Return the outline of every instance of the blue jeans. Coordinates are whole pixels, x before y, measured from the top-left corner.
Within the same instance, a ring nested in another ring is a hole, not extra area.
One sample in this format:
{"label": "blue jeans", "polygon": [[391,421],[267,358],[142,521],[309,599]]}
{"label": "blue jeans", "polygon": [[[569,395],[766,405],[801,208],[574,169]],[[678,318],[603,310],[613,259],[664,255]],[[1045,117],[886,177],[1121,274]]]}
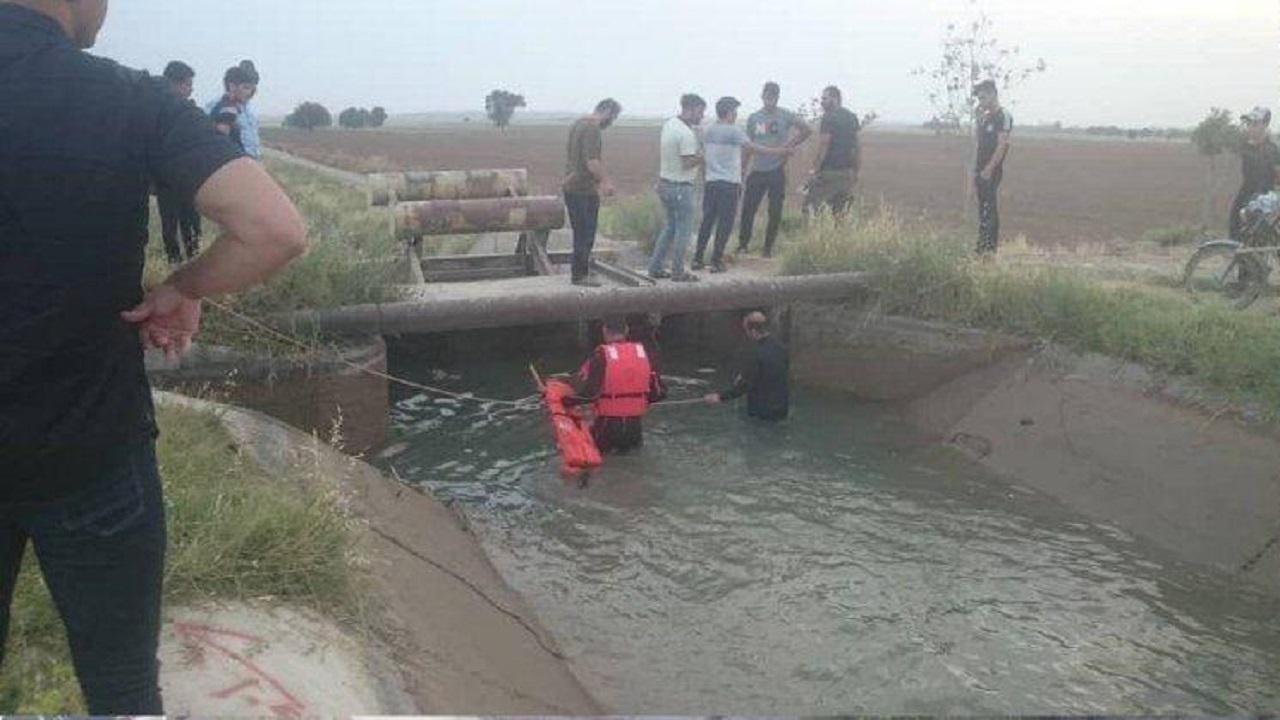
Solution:
{"label": "blue jeans", "polygon": [[666,224],[658,235],[648,269],[649,275],[656,275],[664,269],[667,255],[671,253],[671,274],[678,277],[685,274],[684,257],[692,234],[694,217],[696,209],[694,188],[693,184],[680,184],[660,180],[656,190],[666,212]]}
{"label": "blue jeans", "polygon": [[70,496],[50,502],[0,504],[0,648],[7,635],[15,580],[29,539],[51,594],[67,630],[74,666],[91,715],[163,715],[159,686],[158,644],[166,536],[165,513],[153,442],[138,445],[121,461],[103,469],[96,483]]}

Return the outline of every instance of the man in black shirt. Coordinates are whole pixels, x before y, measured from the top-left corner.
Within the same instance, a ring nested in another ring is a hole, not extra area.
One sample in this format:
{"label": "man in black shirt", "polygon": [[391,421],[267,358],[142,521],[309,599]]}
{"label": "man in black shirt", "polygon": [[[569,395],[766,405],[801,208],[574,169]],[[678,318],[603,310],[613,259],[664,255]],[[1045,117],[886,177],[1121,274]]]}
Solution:
{"label": "man in black shirt", "polygon": [[[156,186],[157,205],[161,221],[162,237],[168,261],[172,265],[177,265],[195,256],[199,250],[201,230],[201,218],[191,199],[183,200],[170,188],[163,186]],[[182,101],[190,103],[190,98],[193,91],[194,71],[189,65],[180,61],[170,61],[163,71],[163,77],[168,81],[171,92]],[[181,233],[181,245],[178,239]]]}
{"label": "man in black shirt", "polygon": [[1229,236],[1239,241],[1246,241],[1241,236],[1241,211],[1255,196],[1273,191],[1280,176],[1280,149],[1269,137],[1270,110],[1260,107],[1256,107],[1241,117],[1246,126],[1246,143],[1241,147],[1242,169],[1242,185],[1233,202],[1229,220]]}
{"label": "man in black shirt", "polygon": [[[77,675],[91,715],[161,715],[157,654],[165,544],[164,503],[154,452],[155,422],[142,354],[145,345],[176,355],[188,347],[199,326],[200,298],[241,290],[264,280],[305,249],[305,231],[296,210],[271,178],[212,128],[206,115],[174,97],[163,81],[80,51],[92,46],[107,12],[107,0],[11,0],[0,4],[0,95],[22,101],[0,103],[0,302],[0,606],[0,647],[7,629],[14,584],[28,541],[33,545],[48,588],[65,623]],[[147,229],[149,186],[162,184],[190,199],[226,232],[200,256],[143,295],[141,284]]]}
{"label": "man in black shirt", "polygon": [[824,113],[820,122],[818,151],[813,171],[807,185],[804,209],[806,214],[810,214],[827,205],[834,216],[841,216],[851,203],[861,164],[859,137],[861,126],[857,115],[843,107],[842,94],[837,86],[828,86],[822,92],[821,103]]}
{"label": "man in black shirt", "polygon": [[758,311],[747,314],[743,321],[743,330],[752,344],[739,372],[730,388],[721,392],[706,395],[704,399],[709,404],[717,404],[735,399],[743,394],[747,394],[747,413],[749,417],[769,422],[785,420],[789,414],[789,358],[787,348],[771,336],[768,330],[768,321],[764,314]]}
{"label": "man in black shirt", "polygon": [[976,125],[976,148],[974,184],[979,206],[979,238],[976,251],[983,257],[993,257],[998,248],[999,232],[998,193],[1003,174],[1003,164],[1008,152],[1010,135],[1013,123],[1012,116],[999,105],[996,84],[990,79],[975,85],[973,91],[978,100],[978,113]]}

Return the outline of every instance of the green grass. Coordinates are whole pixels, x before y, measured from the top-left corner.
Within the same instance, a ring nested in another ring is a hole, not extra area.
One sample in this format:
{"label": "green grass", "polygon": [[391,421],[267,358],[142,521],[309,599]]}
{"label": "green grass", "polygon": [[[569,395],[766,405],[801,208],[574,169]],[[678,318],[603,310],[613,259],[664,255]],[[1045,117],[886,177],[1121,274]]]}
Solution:
{"label": "green grass", "polygon": [[[328,488],[304,467],[284,477],[271,476],[237,453],[215,416],[190,410],[160,407],[157,414],[162,432],[157,453],[165,486],[170,538],[165,581],[165,603],[170,606],[197,601],[272,598],[312,607],[338,619],[352,621],[360,616],[353,529],[334,488]],[[13,601],[11,631],[4,666],[0,671],[0,711],[6,714],[84,713],[84,709],[70,663],[63,629],[29,553]]]}
{"label": "green grass", "polygon": [[1193,298],[1178,289],[1157,283],[1104,281],[1072,268],[980,264],[967,253],[967,241],[917,223],[906,223],[890,209],[884,208],[839,224],[826,217],[813,222],[799,240],[785,249],[784,273],[792,274],[869,270],[874,311],[956,323],[1058,342],[1077,351],[1098,353],[1135,362],[1164,373],[1188,376],[1237,400],[1257,403],[1273,416],[1280,411],[1280,320],[1273,315],[1239,312],[1213,299]]}
{"label": "green grass", "polygon": [[1202,225],[1176,225],[1147,230],[1141,237],[1140,241],[1145,243],[1154,244],[1162,247],[1189,246],[1209,238],[1208,229]]}
{"label": "green grass", "polygon": [[[268,161],[267,168],[286,190],[307,222],[310,250],[264,286],[219,301],[240,313],[254,318],[305,308],[319,308],[384,301],[392,298],[392,285],[397,281],[403,259],[400,243],[392,237],[390,219],[384,209],[370,209],[365,192],[319,173],[285,162]],[[201,338],[205,342],[252,348],[264,346],[264,338],[212,306],[207,305]],[[146,271],[146,285],[159,283],[168,273],[157,217],[153,207]],[[217,227],[205,220],[204,239],[206,245],[216,237]]]}
{"label": "green grass", "polygon": [[636,242],[647,252],[652,252],[658,231],[663,227],[665,215],[660,202],[654,192],[645,194],[618,198],[606,201],[601,208],[600,225],[600,232],[603,236],[617,240]]}

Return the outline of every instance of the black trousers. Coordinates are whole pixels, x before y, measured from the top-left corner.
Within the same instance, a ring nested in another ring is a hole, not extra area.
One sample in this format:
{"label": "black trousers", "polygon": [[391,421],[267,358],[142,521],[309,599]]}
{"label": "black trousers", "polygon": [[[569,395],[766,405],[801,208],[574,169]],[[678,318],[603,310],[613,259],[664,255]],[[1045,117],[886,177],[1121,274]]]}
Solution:
{"label": "black trousers", "polygon": [[564,192],[565,202],[573,232],[573,251],[571,265],[571,276],[573,280],[580,280],[588,275],[590,263],[590,255],[593,248],[597,232],[600,203],[600,196],[593,194]]}
{"label": "black trousers", "polygon": [[[201,236],[201,218],[193,202],[185,201],[176,191],[158,186],[156,190],[157,203],[161,221],[162,236],[168,261],[172,266],[193,258],[198,254]],[[179,245],[179,231],[181,235],[181,245]]]}
{"label": "black trousers", "polygon": [[624,452],[643,446],[642,422],[640,417],[632,417],[626,418],[602,416],[595,418],[591,427],[591,433],[598,449],[602,452]]}
{"label": "black trousers", "polygon": [[714,229],[715,241],[711,262],[714,266],[720,264],[736,218],[736,213],[741,185],[724,181],[711,181],[706,183],[704,190],[703,209],[703,216],[697,240],[694,262],[699,264],[703,263],[706,247]]}
{"label": "black trousers", "polygon": [[975,174],[975,185],[978,204],[979,224],[979,237],[976,251],[980,254],[994,254],[998,248],[1000,221],[997,202],[999,188],[1002,178],[1002,166],[994,171],[990,180],[983,180],[979,174]]}
{"label": "black trousers", "polygon": [[1234,198],[1230,211],[1228,236],[1233,239],[1243,243],[1247,240],[1242,237],[1243,222],[1241,216],[1241,212],[1250,201],[1257,196],[1257,194],[1248,192],[1244,189],[1241,189]]}
{"label": "black trousers", "polygon": [[767,223],[764,250],[765,254],[771,254],[780,226],[786,189],[785,165],[774,170],[750,173],[746,180],[739,236],[738,250],[746,250],[752,238],[755,217],[766,192],[769,198]]}

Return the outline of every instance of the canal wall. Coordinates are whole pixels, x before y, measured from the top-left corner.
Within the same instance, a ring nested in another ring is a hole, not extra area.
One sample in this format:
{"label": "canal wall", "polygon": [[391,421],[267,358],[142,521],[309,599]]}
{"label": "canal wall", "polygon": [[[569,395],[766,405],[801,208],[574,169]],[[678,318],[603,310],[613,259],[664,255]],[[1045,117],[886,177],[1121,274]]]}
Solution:
{"label": "canal wall", "polygon": [[1273,430],[1209,408],[1205,393],[1187,382],[1155,375],[1140,366],[991,333],[905,319],[876,317],[844,303],[794,305],[790,333],[794,382],[848,391],[866,401],[889,402],[934,441],[947,443],[1014,483],[1054,497],[1091,518],[1151,542],[1187,560],[1216,568],[1242,581],[1280,593],[1280,447]]}

